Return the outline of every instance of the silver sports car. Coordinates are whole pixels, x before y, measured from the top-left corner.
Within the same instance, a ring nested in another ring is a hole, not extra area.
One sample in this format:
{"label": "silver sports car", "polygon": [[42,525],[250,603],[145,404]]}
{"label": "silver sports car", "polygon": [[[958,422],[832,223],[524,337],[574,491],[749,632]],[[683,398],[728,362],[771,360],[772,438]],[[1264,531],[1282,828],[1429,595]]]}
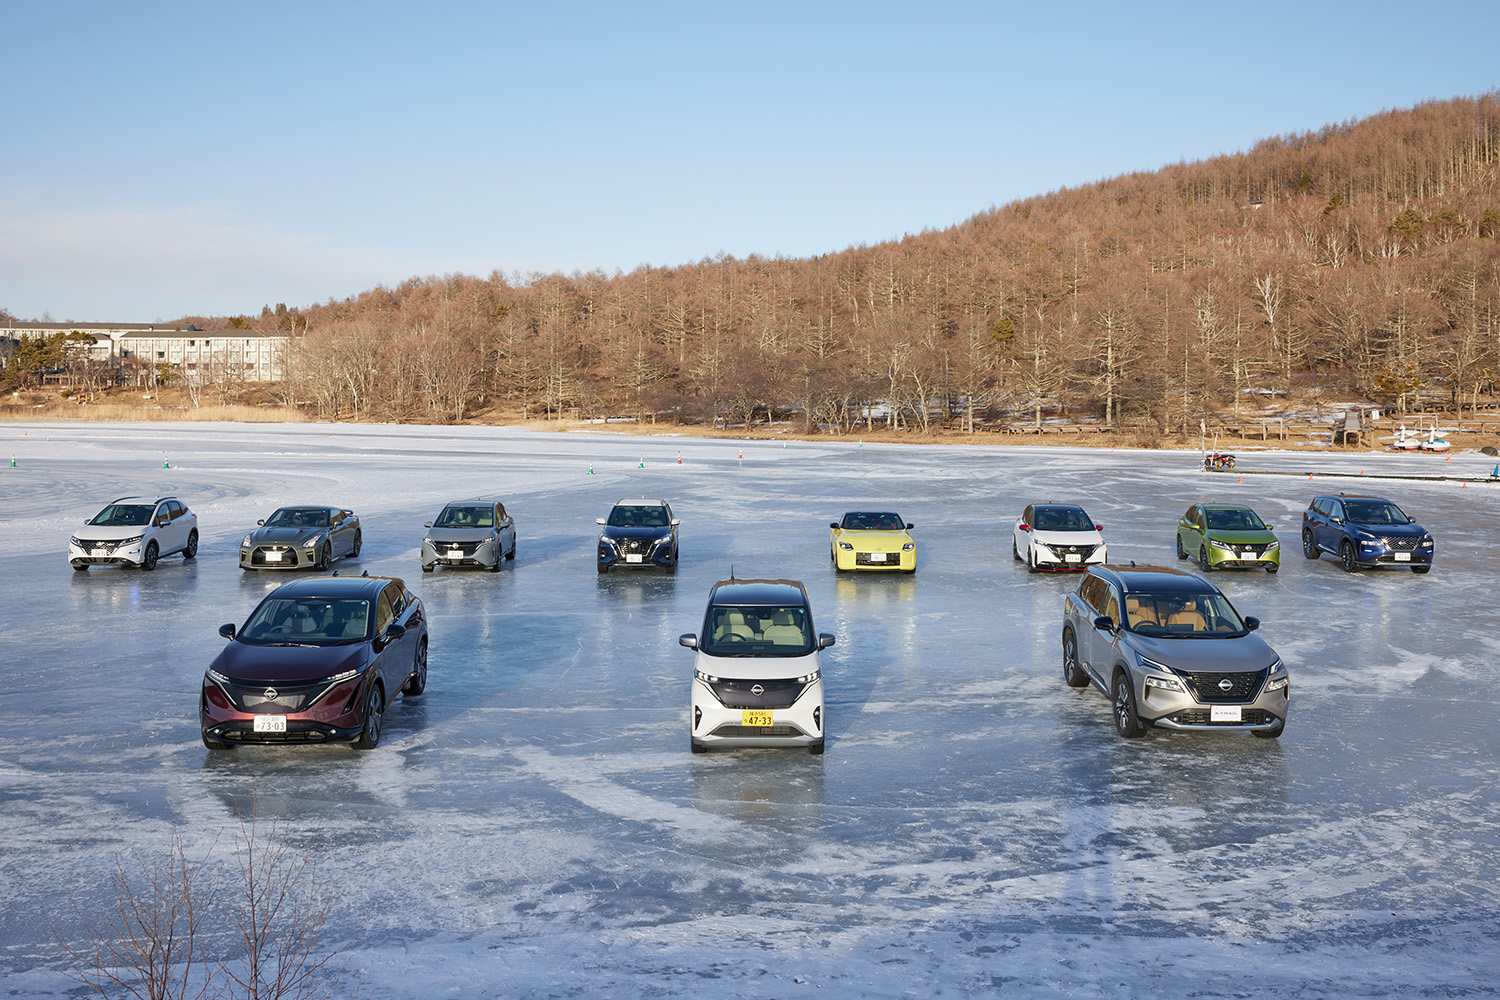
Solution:
{"label": "silver sports car", "polygon": [[245,536],[240,546],[239,563],[241,569],[326,569],[335,557],[345,556],[358,557],[362,543],[359,517],[346,509],[326,506],[290,506],[278,509],[269,517],[258,522],[259,527]]}

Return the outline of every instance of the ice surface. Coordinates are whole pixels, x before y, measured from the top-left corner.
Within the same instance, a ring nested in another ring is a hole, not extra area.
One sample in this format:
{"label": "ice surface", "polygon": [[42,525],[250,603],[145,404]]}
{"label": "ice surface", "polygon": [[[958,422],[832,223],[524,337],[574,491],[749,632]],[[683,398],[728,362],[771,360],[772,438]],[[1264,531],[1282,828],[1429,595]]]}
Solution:
{"label": "ice surface", "polygon": [[[1495,521],[1499,485],[1358,480],[1385,471],[1487,476],[1494,462],[1482,456],[1242,454],[1241,468],[1348,472],[1349,479],[1202,473],[1195,452],[708,440],[464,427],[2,424],[5,551],[0,556],[0,899],[0,995],[64,996],[71,986],[42,910],[69,936],[100,905],[114,856],[132,850],[159,856],[175,826],[192,856],[231,831],[250,798],[325,845],[320,874],[341,891],[329,939],[359,931],[348,965],[364,997],[790,996],[821,987],[827,996],[1446,996],[1492,993],[1500,930]],[[1009,526],[1027,501],[1079,501],[1104,528],[1113,561],[1172,563],[1174,521],[1195,500],[1247,501],[1272,523],[1285,547],[1282,572],[1215,575],[1242,613],[1255,615],[1293,673],[1294,711],[1281,741],[1154,732],[1139,742],[1116,738],[1102,694],[1069,690],[1060,679],[1060,607],[1075,578],[1029,575],[1010,557]],[[242,622],[259,597],[291,576],[238,571],[235,546],[256,519],[287,502],[341,503],[364,519],[364,554],[336,568],[404,576],[431,613],[431,678],[426,696],[392,706],[382,747],[366,755],[344,747],[205,751],[197,734],[196,691],[225,621]],[[689,755],[686,712],[691,655],[675,638],[699,630],[708,587],[733,572],[805,580],[819,629],[839,636],[826,656],[828,754],[765,750]],[[1332,559],[1302,560],[1296,531],[1309,495],[1344,488],[1388,494],[1437,535],[1437,567],[1426,578],[1391,570],[1345,575]],[[165,558],[155,572],[66,567],[66,537],[107,499],[172,491],[198,512],[203,540],[196,562]],[[449,498],[498,494],[518,521],[518,559],[500,572],[418,572],[422,527]],[[682,565],[676,577],[594,573],[595,518],[626,495],[665,496],[682,520]],[[846,509],[876,506],[916,523],[916,577],[834,577],[826,526]]]}

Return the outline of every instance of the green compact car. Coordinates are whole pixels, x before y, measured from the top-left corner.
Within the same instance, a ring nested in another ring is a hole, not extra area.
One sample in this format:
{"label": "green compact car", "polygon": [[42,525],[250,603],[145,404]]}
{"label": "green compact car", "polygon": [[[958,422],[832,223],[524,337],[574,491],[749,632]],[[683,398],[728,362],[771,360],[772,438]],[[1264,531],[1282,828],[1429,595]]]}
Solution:
{"label": "green compact car", "polygon": [[1179,559],[1195,558],[1203,571],[1221,568],[1240,568],[1263,569],[1269,573],[1276,573],[1280,566],[1280,545],[1270,527],[1249,507],[1235,504],[1196,504],[1187,509],[1177,526],[1176,550]]}

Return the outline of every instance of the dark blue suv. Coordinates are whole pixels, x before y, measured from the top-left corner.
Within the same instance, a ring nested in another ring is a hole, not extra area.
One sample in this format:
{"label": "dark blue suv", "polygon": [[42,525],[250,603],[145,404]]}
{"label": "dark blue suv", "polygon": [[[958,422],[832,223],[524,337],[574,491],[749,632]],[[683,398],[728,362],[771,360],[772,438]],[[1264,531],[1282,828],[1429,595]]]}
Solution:
{"label": "dark blue suv", "polygon": [[1414,573],[1425,574],[1430,570],[1434,551],[1434,538],[1394,503],[1386,498],[1342,493],[1315,497],[1303,514],[1302,535],[1303,552],[1307,559],[1317,559],[1324,552],[1338,556],[1347,572],[1380,565],[1409,566]]}

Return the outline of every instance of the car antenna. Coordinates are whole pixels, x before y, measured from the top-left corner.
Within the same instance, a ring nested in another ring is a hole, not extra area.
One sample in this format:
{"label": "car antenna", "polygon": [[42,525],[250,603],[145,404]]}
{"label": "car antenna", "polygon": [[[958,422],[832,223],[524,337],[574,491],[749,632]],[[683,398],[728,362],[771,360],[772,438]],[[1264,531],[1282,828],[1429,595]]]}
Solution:
{"label": "car antenna", "polygon": [[332,574],[332,576],[337,577],[339,576],[339,572],[338,570],[334,570]]}
{"label": "car antenna", "polygon": [[1136,568],[1136,564],[1134,560],[1131,560],[1130,563],[1131,568]]}
{"label": "car antenna", "polygon": [[361,573],[362,578],[368,578],[369,575],[368,568]]}
{"label": "car antenna", "polygon": [[730,580],[733,581],[734,579],[734,568],[732,563],[731,565]]}

